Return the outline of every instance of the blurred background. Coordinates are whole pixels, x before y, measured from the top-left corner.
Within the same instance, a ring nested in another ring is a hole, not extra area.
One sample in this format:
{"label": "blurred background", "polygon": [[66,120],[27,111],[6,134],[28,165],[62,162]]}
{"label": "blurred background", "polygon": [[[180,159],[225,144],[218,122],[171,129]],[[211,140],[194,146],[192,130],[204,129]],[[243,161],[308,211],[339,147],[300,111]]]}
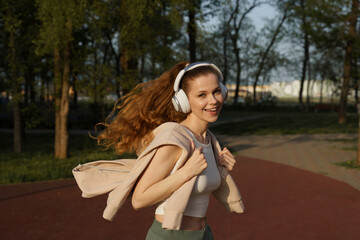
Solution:
{"label": "blurred background", "polygon": [[[165,1],[131,0],[15,0],[1,1],[0,14],[0,184],[5,184],[65,178],[71,177],[71,169],[79,163],[100,159],[115,159],[120,157],[112,150],[102,151],[88,135],[96,123],[104,121],[113,108],[114,103],[137,84],[157,77],[179,61],[208,61],[214,63],[222,70],[225,82],[229,90],[229,96],[218,123],[210,128],[216,133],[232,135],[267,135],[345,133],[355,134],[352,138],[345,140],[353,145],[347,150],[357,152],[358,114],[357,115],[360,53],[359,49],[358,0],[169,0]],[[346,167],[358,168],[360,161],[357,157],[343,163]],[[129,153],[124,157],[136,155]]]}

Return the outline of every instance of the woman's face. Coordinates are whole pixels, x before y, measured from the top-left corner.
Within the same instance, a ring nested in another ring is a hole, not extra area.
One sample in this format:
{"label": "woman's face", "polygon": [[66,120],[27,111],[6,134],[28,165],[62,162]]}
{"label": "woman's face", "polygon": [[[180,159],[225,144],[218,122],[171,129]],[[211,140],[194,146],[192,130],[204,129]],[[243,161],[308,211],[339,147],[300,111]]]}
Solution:
{"label": "woman's face", "polygon": [[187,95],[189,100],[191,111],[190,115],[198,120],[207,122],[208,123],[215,122],[217,119],[224,101],[219,83],[218,76],[210,72],[209,74],[201,76],[193,80],[190,80],[188,84],[189,88]]}

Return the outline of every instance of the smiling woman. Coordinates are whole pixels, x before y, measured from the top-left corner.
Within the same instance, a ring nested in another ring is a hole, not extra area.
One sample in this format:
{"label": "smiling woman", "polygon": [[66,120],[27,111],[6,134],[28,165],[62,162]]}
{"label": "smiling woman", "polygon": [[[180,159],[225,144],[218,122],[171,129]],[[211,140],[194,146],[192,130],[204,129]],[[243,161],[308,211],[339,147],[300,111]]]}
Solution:
{"label": "smiling woman", "polygon": [[191,109],[192,111],[186,119],[196,118],[193,121],[203,122],[204,124],[214,122],[216,121],[219,115],[224,99],[221,93],[221,89],[219,85],[218,77],[214,74],[210,74],[201,76],[194,80],[190,82],[190,90],[187,94],[189,98],[189,102],[192,107]]}
{"label": "smiling woman", "polygon": [[139,156],[128,176],[132,181],[124,181],[109,194],[108,205],[104,212],[104,218],[111,220],[127,195],[133,192],[131,201],[135,210],[157,204],[155,218],[146,239],[214,239],[211,230],[206,221],[206,214],[209,203],[209,196],[211,192],[229,211],[240,213],[244,210],[240,194],[234,181],[229,174],[235,164],[235,158],[227,148],[221,149],[219,144],[215,137],[208,129],[209,123],[216,122],[227,94],[227,89],[222,83],[222,72],[212,63],[200,62],[189,64],[185,62],[181,62],[155,80],[138,85],[133,91],[129,93],[119,105],[114,107],[119,110],[115,117],[108,117],[105,123],[101,123],[105,128],[97,137],[99,143],[107,147],[114,146],[119,153],[131,150],[136,150]]}

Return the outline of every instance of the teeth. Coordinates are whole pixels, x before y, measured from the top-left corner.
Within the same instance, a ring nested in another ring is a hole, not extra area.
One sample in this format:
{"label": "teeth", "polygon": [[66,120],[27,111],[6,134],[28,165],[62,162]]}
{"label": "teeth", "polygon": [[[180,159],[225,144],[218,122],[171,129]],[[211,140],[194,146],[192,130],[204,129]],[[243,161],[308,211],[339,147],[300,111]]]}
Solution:
{"label": "teeth", "polygon": [[217,110],[217,108],[213,108],[211,109],[206,109],[206,111],[212,111],[213,112]]}

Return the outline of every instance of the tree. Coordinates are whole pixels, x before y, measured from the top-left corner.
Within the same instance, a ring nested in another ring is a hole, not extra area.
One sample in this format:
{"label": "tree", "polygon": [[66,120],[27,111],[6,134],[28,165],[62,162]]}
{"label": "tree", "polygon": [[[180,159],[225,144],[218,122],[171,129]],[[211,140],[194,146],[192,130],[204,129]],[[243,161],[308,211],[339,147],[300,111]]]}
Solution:
{"label": "tree", "polygon": [[[240,0],[236,0],[235,6],[229,17],[227,24],[229,31],[228,30],[232,42],[233,50],[233,54],[235,55],[236,63],[236,86],[234,99],[234,103],[237,103],[238,99],[238,94],[240,86],[241,74],[242,69],[241,60],[241,47],[239,46],[240,38],[240,30],[244,27],[246,20],[248,14],[256,7],[262,4],[262,2],[255,0],[252,1],[249,6],[246,6],[241,12],[240,5]],[[246,1],[242,5],[246,5],[249,3]]]}
{"label": "tree", "polygon": [[[300,108],[303,112],[304,110],[303,95],[304,81],[305,83],[306,74],[306,70],[309,64],[309,49],[310,47],[309,36],[308,32],[310,27],[307,21],[307,18],[305,8],[305,0],[300,0],[300,11],[301,25],[301,29],[303,36],[303,50],[304,54],[302,66],[301,76],[299,94],[299,100]],[[308,86],[310,85],[308,81]],[[307,80],[310,81],[310,79]]]}
{"label": "tree", "polygon": [[23,133],[21,107],[22,98],[21,89],[21,83],[24,81],[21,74],[22,68],[19,58],[20,47],[19,46],[19,34],[21,26],[21,20],[19,14],[16,10],[17,5],[15,3],[9,4],[7,1],[2,4],[3,15],[3,19],[5,27],[5,31],[8,32],[8,53],[7,57],[9,64],[9,73],[8,75],[11,80],[11,87],[12,103],[14,114],[14,152],[22,152]]}
{"label": "tree", "polygon": [[185,3],[185,10],[187,13],[188,18],[187,27],[188,40],[189,58],[190,62],[198,61],[198,45],[197,41],[199,40],[199,33],[202,30],[198,26],[197,21],[201,20],[200,21],[209,16],[213,16],[218,10],[219,4],[219,0],[186,0]]}
{"label": "tree", "polygon": [[253,86],[253,102],[256,103],[256,87],[260,76],[261,76],[265,63],[265,62],[272,47],[276,41],[279,35],[281,28],[287,17],[289,8],[291,2],[286,9],[284,11],[283,15],[274,32],[272,36],[270,41],[265,50],[261,55],[261,57],[259,65],[255,75],[255,78]]}
{"label": "tree", "polygon": [[[359,8],[359,4],[358,0],[352,0],[351,11],[348,18],[348,33],[346,39],[345,57],[344,64],[344,73],[343,82],[341,90],[340,107],[339,105],[338,123],[346,123],[346,108],[349,89],[349,85],[351,76],[351,70],[352,62],[355,56],[355,45],[357,38],[356,30],[357,26],[357,20]],[[359,130],[359,137],[360,135],[360,128]],[[360,142],[359,145],[360,147]]]}
{"label": "tree", "polygon": [[6,82],[5,86],[7,91],[11,97],[11,105],[13,109],[14,117],[14,152],[22,152],[22,145],[24,134],[24,123],[23,112],[27,109],[27,105],[35,102],[35,92],[34,87],[35,83],[36,65],[39,61],[35,56],[35,47],[33,43],[33,36],[38,34],[38,23],[35,18],[36,12],[34,1],[29,0],[23,1],[5,1],[1,3],[0,8],[1,22],[0,24],[2,28],[1,35],[2,40],[1,50],[5,57],[1,62],[3,78]]}
{"label": "tree", "polygon": [[43,55],[45,54],[49,54],[53,57],[54,69],[55,114],[55,142],[54,147],[55,157],[62,159],[67,158],[68,154],[68,126],[69,100],[69,82],[70,74],[71,52],[71,44],[73,40],[73,30],[82,26],[84,19],[84,11],[87,1],[83,0],[68,0],[64,1],[60,0],[37,0],[39,11],[39,19],[41,23],[40,35],[37,43],[38,45],[38,53]]}
{"label": "tree", "polygon": [[187,29],[189,38],[189,48],[190,58],[190,62],[194,62],[197,60],[196,53],[196,34],[197,32],[196,19],[195,17],[200,8],[201,1],[197,0],[190,0],[188,4],[188,19],[189,17],[188,25]]}
{"label": "tree", "polygon": [[346,0],[319,1],[307,0],[305,6],[305,14],[308,20],[309,26],[307,32],[311,41],[319,52],[321,52],[325,55],[333,55],[332,53],[337,53],[339,48],[343,52],[336,58],[343,58],[343,74],[338,121],[340,123],[346,123],[346,111],[347,99],[351,80],[356,79],[352,73],[357,72],[351,70],[351,65],[358,56],[355,51],[355,47],[357,39],[356,34],[356,23],[358,8],[358,1]]}

